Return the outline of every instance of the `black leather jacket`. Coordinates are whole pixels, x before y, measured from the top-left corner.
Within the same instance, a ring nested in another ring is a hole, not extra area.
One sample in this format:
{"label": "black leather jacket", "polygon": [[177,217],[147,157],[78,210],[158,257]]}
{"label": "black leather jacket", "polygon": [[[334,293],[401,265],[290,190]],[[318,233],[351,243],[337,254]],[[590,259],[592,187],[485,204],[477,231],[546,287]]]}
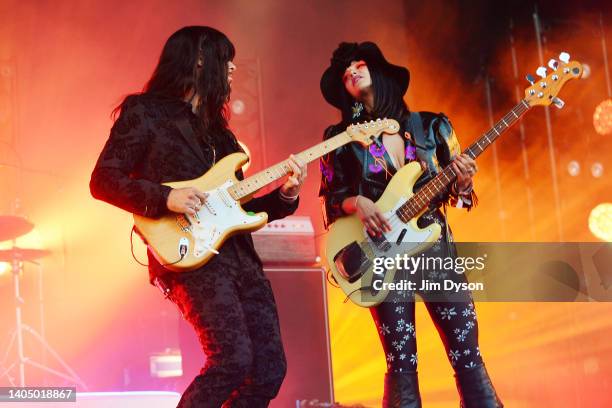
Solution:
{"label": "black leather jacket", "polygon": [[[324,221],[326,228],[338,218],[347,214],[342,209],[342,202],[348,197],[362,195],[374,201],[379,199],[393,175],[397,171],[381,140],[382,136],[378,136],[379,143],[364,147],[358,143],[351,143],[341,147],[322,158],[320,164],[322,177],[319,195],[323,201]],[[461,151],[457,138],[448,118],[443,114],[437,114],[430,112],[419,112],[423,128],[422,139],[415,136],[416,132],[410,117],[400,124],[400,133],[405,136],[406,154],[405,164],[416,159],[425,162],[427,168],[414,187],[415,192],[419,190],[443,168],[447,166]],[[451,206],[457,203],[457,198],[449,189],[432,201],[429,208],[437,208],[444,203],[450,202]],[[324,131],[324,140],[344,131],[348,125],[343,122],[329,127]],[[462,199],[462,206],[469,209],[472,205],[472,200]]]}

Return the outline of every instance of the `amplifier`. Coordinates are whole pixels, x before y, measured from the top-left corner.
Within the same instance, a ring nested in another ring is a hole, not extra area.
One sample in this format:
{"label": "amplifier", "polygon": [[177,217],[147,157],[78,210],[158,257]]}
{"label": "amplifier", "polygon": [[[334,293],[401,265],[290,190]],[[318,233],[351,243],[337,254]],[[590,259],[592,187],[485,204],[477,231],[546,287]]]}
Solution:
{"label": "amplifier", "polygon": [[256,250],[265,265],[269,265],[273,264],[306,265],[312,265],[318,263],[320,260],[316,253],[315,247],[314,230],[310,217],[306,216],[290,216],[283,219],[271,222],[261,229],[252,234]]}
{"label": "amplifier", "polygon": [[[284,266],[280,267],[265,267],[264,271],[270,282],[273,289],[278,311],[282,338],[288,365],[285,379],[277,397],[270,403],[270,408],[291,408],[305,401],[334,401],[334,395],[328,317],[326,284],[326,275],[324,269],[313,267],[299,267]],[[199,372],[206,360],[194,331],[188,323],[180,318],[179,325],[180,350],[183,356],[182,362],[183,376],[175,389],[182,392]]]}

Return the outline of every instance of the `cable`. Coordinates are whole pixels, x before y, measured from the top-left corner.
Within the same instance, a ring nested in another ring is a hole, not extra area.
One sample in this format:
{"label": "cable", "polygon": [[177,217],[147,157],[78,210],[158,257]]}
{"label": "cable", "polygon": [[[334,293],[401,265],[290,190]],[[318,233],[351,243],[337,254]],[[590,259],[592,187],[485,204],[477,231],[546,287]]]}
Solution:
{"label": "cable", "polygon": [[139,261],[136,257],[134,251],[133,240],[133,236],[136,228],[137,227],[133,226],[130,233],[130,243],[131,253],[133,258],[139,265],[147,267],[150,265],[146,264],[145,264]]}
{"label": "cable", "polygon": [[[149,264],[145,264],[138,260],[134,252],[133,237],[135,231],[136,233],[136,228],[134,225],[131,230],[130,237],[130,243],[131,253],[134,260],[140,265],[145,267],[149,267]],[[185,258],[186,254],[187,254],[186,249],[181,248],[180,258],[176,261],[171,263],[161,264],[162,267],[168,266],[176,264],[180,262]]]}
{"label": "cable", "polygon": [[[325,269],[326,275],[326,281],[332,286],[336,288],[340,288],[340,287],[335,279],[332,274],[331,268],[327,268]],[[331,279],[330,277],[331,274]]]}

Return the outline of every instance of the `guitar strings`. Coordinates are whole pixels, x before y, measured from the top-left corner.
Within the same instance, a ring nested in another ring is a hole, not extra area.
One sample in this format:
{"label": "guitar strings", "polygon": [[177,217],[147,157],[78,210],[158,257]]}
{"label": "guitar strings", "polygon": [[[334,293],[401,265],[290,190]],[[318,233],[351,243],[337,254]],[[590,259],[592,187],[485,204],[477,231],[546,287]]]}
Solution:
{"label": "guitar strings", "polygon": [[[477,145],[481,153],[501,135],[496,129],[499,126],[502,130],[502,122],[505,131],[518,121],[523,114],[528,111],[530,107],[524,99],[518,104],[490,129],[486,132],[474,143],[463,152],[474,158],[478,156],[471,150]],[[422,211],[428,201],[435,197],[439,192],[435,192],[431,197],[427,197],[425,203],[414,202],[421,199],[415,198],[422,189],[409,198],[396,210],[393,213],[388,221],[393,230],[406,224]],[[440,182],[447,186],[456,176],[449,164],[443,171],[439,173],[422,188],[427,188],[431,195],[428,185],[432,184],[437,187],[434,183]],[[484,149],[480,147],[480,143],[485,139],[489,142]],[[447,172],[452,174],[446,184],[441,179],[444,177],[449,178]],[[405,217],[411,215],[407,222],[402,222],[401,216]],[[410,208],[403,208],[407,206],[408,204]],[[415,211],[414,215],[410,214]]]}

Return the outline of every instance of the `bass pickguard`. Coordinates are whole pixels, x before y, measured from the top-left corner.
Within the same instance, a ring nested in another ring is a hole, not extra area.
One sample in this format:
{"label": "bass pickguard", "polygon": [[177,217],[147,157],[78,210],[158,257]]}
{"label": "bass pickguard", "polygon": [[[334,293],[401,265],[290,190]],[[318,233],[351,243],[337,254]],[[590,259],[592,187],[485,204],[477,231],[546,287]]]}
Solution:
{"label": "bass pickguard", "polygon": [[436,232],[430,228],[417,229],[412,222],[403,223],[396,214],[396,210],[407,201],[402,199],[393,210],[383,213],[392,226],[392,230],[384,233],[381,237],[371,237],[363,226],[364,239],[360,241],[354,241],[345,246],[334,255],[334,263],[338,270],[348,281],[352,283],[369,274],[372,270],[375,258],[393,258],[397,255],[404,255],[413,256],[425,250],[430,246],[433,236]]}

